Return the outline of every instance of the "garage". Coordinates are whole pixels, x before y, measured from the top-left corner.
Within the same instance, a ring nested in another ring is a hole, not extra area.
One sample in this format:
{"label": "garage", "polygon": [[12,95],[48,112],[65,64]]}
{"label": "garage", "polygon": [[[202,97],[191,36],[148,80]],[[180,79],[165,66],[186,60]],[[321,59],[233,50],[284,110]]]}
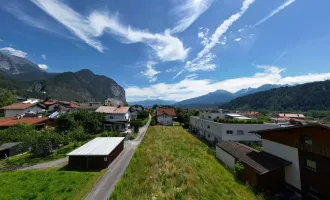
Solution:
{"label": "garage", "polygon": [[78,169],[102,169],[108,167],[117,157],[124,149],[124,137],[97,137],[84,145],[66,155],[69,157],[69,168]]}

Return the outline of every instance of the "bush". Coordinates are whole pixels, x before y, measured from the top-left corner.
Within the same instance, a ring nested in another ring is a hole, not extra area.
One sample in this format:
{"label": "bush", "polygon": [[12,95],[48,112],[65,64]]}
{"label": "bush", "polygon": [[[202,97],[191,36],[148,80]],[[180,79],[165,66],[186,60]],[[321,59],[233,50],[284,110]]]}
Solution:
{"label": "bush", "polygon": [[137,114],[137,118],[140,119],[145,119],[149,117],[149,112],[145,110],[141,110],[143,111],[139,111]]}
{"label": "bush", "polygon": [[235,163],[235,175],[238,180],[243,181],[244,179],[244,165],[239,161]]}
{"label": "bush", "polygon": [[151,127],[152,126],[156,125],[156,123],[155,119],[152,119],[150,123]]}

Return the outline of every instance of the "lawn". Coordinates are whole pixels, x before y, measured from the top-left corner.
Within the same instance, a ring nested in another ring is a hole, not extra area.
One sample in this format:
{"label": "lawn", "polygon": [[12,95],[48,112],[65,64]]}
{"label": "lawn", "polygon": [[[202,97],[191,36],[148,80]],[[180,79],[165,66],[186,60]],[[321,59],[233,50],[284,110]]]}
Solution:
{"label": "lawn", "polygon": [[188,133],[186,130],[179,126],[173,126],[169,127],[163,126],[151,126],[148,130],[144,139],[136,151],[124,175],[118,183],[110,199],[117,200],[144,199],[201,199],[218,200],[222,199],[227,200],[241,199],[245,200],[252,199],[262,199],[262,197],[256,196],[248,186],[236,182],[233,175],[216,159],[213,152],[203,143]]}
{"label": "lawn", "polygon": [[105,170],[98,172],[86,172],[68,171],[56,169],[51,169],[47,170],[30,170],[24,171],[6,172],[0,173],[0,200],[33,199],[78,199],[82,199],[99,179],[103,174]]}
{"label": "lawn", "polygon": [[[11,157],[9,159],[5,160],[6,159],[0,160],[0,168],[13,169],[18,168],[23,166],[27,166],[40,163],[58,159],[63,158],[67,155],[66,154],[74,150],[74,145],[71,143],[57,150],[53,151],[51,155],[41,157],[39,156],[34,155],[30,153],[27,153]],[[77,147],[81,145],[83,143],[78,143]]]}

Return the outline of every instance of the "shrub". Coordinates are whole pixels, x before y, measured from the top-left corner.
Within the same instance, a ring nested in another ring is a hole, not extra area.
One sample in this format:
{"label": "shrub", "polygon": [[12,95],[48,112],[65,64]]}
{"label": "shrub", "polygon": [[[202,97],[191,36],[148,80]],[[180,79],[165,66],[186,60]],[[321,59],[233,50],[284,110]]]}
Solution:
{"label": "shrub", "polygon": [[243,181],[244,179],[244,165],[239,161],[235,163],[235,175],[238,180]]}

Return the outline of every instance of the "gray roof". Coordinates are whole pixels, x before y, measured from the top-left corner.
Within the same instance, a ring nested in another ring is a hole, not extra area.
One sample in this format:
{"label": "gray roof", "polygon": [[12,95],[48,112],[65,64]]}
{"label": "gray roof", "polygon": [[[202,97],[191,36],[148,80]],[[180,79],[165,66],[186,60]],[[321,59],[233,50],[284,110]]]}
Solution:
{"label": "gray roof", "polygon": [[0,151],[4,150],[9,149],[17,145],[21,144],[21,142],[14,142],[12,143],[5,143],[0,146]]}
{"label": "gray roof", "polygon": [[66,155],[69,156],[106,156],[110,154],[125,138],[126,137],[97,137],[84,145]]}
{"label": "gray roof", "polygon": [[311,124],[300,125],[288,126],[276,128],[260,130],[251,131],[248,133],[252,133],[263,134],[265,132],[275,131],[279,131],[291,129],[301,128],[317,126],[320,127],[327,129],[330,129],[330,124],[323,124],[313,123],[309,123]]}

